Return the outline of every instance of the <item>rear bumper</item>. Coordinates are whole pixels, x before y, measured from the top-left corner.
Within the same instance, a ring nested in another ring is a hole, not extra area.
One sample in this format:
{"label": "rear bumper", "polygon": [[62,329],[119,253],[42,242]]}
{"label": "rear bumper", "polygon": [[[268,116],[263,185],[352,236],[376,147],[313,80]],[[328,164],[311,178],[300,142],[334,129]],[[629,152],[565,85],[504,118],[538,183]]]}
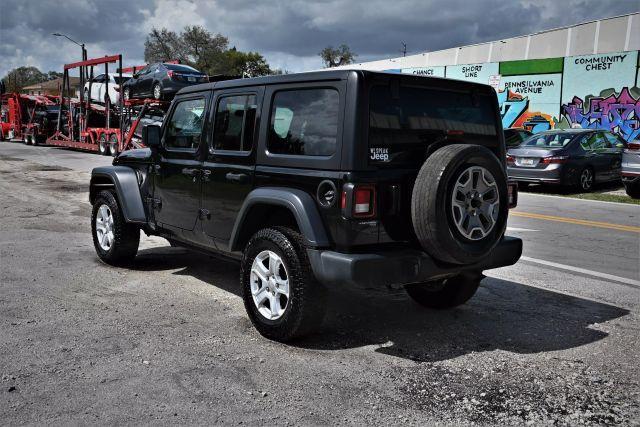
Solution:
{"label": "rear bumper", "polygon": [[480,262],[469,265],[460,265],[446,264],[436,261],[424,252],[416,250],[396,251],[362,254],[350,254],[324,250],[307,249],[313,271],[318,281],[328,286],[353,287],[362,289],[395,287],[412,283],[423,282],[456,275],[466,271],[472,271],[476,272],[515,264],[520,258],[522,251],[522,239],[505,236],[491,253]]}
{"label": "rear bumper", "polygon": [[545,183],[559,184],[562,180],[562,165],[551,165],[544,169],[513,167],[507,167],[508,179],[522,182]]}

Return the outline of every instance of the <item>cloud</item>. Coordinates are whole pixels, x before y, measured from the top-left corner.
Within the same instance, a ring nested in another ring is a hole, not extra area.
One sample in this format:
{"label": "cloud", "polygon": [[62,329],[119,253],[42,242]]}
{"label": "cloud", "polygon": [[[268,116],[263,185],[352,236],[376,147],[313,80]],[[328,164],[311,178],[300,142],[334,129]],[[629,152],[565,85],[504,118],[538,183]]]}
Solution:
{"label": "cloud", "polygon": [[633,0],[620,0],[609,2],[590,0],[485,0],[481,1],[455,0],[367,0],[274,0],[270,1],[238,0],[195,1],[191,0],[64,0],[3,0],[0,21],[0,77],[12,68],[22,65],[34,65],[44,71],[61,70],[63,63],[79,60],[79,48],[66,40],[51,36],[51,32],[60,32],[86,44],[90,56],[123,53],[125,65],[142,63],[146,33],[154,26],[179,31],[186,25],[202,25],[210,31],[228,36],[232,44],[243,50],[258,51],[264,55],[272,66],[297,71],[321,67],[317,54],[325,46],[346,43],[358,54],[358,61],[400,56],[401,42],[407,43],[410,53],[429,51],[509,37],[605,17],[637,11],[637,2]]}

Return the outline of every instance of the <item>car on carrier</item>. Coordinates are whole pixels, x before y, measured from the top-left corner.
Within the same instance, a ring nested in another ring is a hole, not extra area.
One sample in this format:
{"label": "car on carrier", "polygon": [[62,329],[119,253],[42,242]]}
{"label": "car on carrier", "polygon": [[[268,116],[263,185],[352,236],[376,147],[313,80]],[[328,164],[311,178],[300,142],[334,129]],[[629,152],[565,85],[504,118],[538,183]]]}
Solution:
{"label": "car on carrier", "polygon": [[146,66],[135,73],[131,79],[124,83],[123,88],[124,100],[135,98],[153,98],[157,100],[169,99],[182,88],[199,84],[210,81],[208,76],[192,67],[183,64],[167,63],[154,63]]}
{"label": "car on carrier", "polygon": [[352,287],[364,291],[404,288],[419,305],[442,310],[463,304],[475,294],[486,270],[515,264],[522,253],[522,240],[505,235],[508,212],[517,199],[517,185],[507,183],[504,140],[496,94],[492,87],[468,82],[356,70],[337,70],[216,82],[182,89],[176,96],[161,127],[148,124],[141,132],[146,149],[127,150],[114,159],[113,166],[93,169],[90,184],[93,242],[99,258],[111,266],[134,263],[141,232],[166,238],[172,244],[240,260],[240,284],[246,310],[256,330],[269,339],[284,341],[305,335],[320,326],[331,289]]}
{"label": "car on carrier", "polygon": [[104,73],[96,76],[89,82],[85,83],[84,90],[84,98],[88,100],[91,93],[90,101],[97,102],[106,104],[109,103],[114,105],[119,103],[120,99],[120,89],[125,82],[132,78],[132,75],[124,73],[121,75],[118,73]]}

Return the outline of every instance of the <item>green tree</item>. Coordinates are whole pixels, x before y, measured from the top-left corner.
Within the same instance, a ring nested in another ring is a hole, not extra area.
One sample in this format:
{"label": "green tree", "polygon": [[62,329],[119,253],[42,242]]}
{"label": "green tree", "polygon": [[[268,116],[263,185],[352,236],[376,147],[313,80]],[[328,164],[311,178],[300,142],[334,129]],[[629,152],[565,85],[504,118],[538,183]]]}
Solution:
{"label": "green tree", "polygon": [[49,80],[48,74],[42,73],[38,68],[31,66],[23,66],[10,70],[3,79],[5,86],[7,92],[18,92],[24,87],[43,82]]}
{"label": "green tree", "polygon": [[319,54],[323,61],[326,68],[336,67],[353,63],[357,55],[351,51],[348,45],[342,44],[337,48],[333,48],[333,46],[328,46],[323,49]]}
{"label": "green tree", "polygon": [[63,73],[58,72],[54,71],[49,71],[47,74],[47,79],[50,80],[54,80],[58,78],[62,78],[63,77]]}
{"label": "green tree", "polygon": [[155,28],[152,28],[145,41],[145,49],[144,53],[145,61],[150,62],[158,62],[179,59],[177,60],[186,61],[185,54],[182,48],[182,42],[180,37],[176,32],[167,30],[166,28],[159,30]]}
{"label": "green tree", "polygon": [[271,74],[273,72],[264,57],[257,52],[239,52],[235,47],[229,48],[229,39],[221,34],[214,34],[200,26],[186,26],[180,34],[163,28],[159,29],[153,28],[146,38],[145,45],[145,61],[150,62],[156,62],[176,59],[201,71],[210,75],[222,74],[252,77]]}
{"label": "green tree", "polygon": [[273,73],[265,59],[262,55],[256,52],[242,52],[233,47],[223,53],[216,65],[212,70],[214,74],[234,75],[244,77],[255,77],[268,75]]}

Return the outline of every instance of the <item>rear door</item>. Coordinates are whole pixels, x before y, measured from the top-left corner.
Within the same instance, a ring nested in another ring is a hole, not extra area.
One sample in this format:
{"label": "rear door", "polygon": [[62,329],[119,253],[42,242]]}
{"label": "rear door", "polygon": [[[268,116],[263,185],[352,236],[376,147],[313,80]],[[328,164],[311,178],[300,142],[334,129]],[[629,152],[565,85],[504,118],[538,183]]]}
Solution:
{"label": "rear door", "polygon": [[590,150],[587,156],[591,165],[594,169],[595,175],[595,179],[600,182],[608,180],[610,176],[611,162],[611,158],[609,150],[610,145],[602,132],[594,132],[588,139],[588,143],[590,147]]}
{"label": "rear door", "polygon": [[215,93],[210,121],[212,125],[211,136],[203,168],[202,206],[204,215],[207,219],[203,221],[203,232],[225,246],[228,242],[237,216],[246,197],[253,187],[255,158],[261,107],[264,89],[260,87],[223,90]]}
{"label": "rear door", "polygon": [[206,147],[206,117],[209,92],[182,97],[174,102],[163,130],[162,144],[158,151],[159,156],[154,165],[154,213],[156,222],[160,227],[177,232],[193,231],[199,214],[200,202],[202,163],[200,159],[200,150]]}

